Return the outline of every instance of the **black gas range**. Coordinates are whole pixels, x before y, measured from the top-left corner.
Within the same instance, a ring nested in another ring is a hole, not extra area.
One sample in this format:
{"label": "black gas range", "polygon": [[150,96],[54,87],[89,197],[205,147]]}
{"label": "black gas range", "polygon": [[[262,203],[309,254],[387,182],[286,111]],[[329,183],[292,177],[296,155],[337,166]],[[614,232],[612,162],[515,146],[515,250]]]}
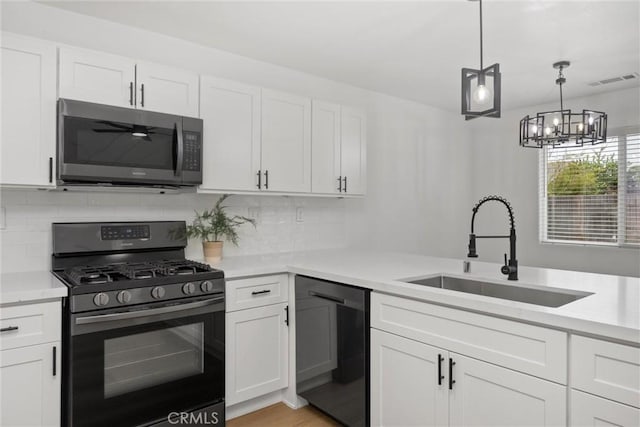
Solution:
{"label": "black gas range", "polygon": [[177,420],[192,420],[191,425],[224,425],[224,273],[205,264],[185,259],[186,227],[183,221],[158,222],[53,223],[53,273],[69,287],[69,296],[64,301],[63,336],[63,425],[122,426],[146,426],[175,425]]}

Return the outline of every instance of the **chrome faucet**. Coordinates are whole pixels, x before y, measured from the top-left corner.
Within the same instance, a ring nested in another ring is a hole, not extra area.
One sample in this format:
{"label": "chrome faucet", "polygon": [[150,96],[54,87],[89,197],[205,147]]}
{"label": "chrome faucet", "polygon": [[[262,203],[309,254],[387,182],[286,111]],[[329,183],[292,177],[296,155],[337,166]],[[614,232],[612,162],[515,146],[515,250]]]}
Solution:
{"label": "chrome faucet", "polygon": [[[468,257],[478,257],[476,250],[476,238],[508,238],[510,243],[510,255],[508,261],[506,252],[504,255],[504,264],[501,268],[501,272],[508,276],[508,280],[518,280],[518,262],[516,258],[516,236],[514,216],[512,208],[509,202],[501,196],[488,196],[479,200],[473,209],[473,213],[471,221],[471,233],[469,236]],[[475,217],[481,205],[489,201],[496,201],[504,204],[508,211],[510,223],[510,232],[508,236],[500,235],[492,235],[476,236],[474,233],[474,223]]]}

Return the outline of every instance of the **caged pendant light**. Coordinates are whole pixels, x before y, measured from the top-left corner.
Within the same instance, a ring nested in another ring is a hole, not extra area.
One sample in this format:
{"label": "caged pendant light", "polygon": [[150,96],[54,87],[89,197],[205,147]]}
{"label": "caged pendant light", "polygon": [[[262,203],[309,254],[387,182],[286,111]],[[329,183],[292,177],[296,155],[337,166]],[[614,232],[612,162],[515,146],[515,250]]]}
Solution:
{"label": "caged pendant light", "polygon": [[498,62],[484,69],[483,62],[483,27],[482,0],[479,0],[480,6],[480,69],[462,68],[462,94],[461,113],[468,120],[478,117],[490,117],[499,118],[501,113],[500,100],[501,76]]}
{"label": "caged pendant light", "polygon": [[560,88],[560,110],[541,112],[532,117],[527,115],[520,122],[520,146],[525,147],[541,148],[545,146],[557,147],[569,144],[580,146],[587,144],[595,145],[606,141],[607,127],[607,113],[591,110],[584,110],[574,113],[569,109],[564,109],[562,85],[567,82],[562,71],[570,65],[570,61],[560,61],[553,64],[554,69],[558,69],[559,73],[556,83]]}

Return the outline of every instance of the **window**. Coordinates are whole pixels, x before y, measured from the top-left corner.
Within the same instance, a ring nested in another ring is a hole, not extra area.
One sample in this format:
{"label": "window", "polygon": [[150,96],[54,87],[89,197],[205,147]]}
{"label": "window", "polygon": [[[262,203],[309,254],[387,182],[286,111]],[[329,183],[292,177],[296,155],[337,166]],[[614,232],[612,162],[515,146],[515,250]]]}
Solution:
{"label": "window", "polygon": [[579,147],[546,148],[541,152],[540,177],[540,220],[541,242],[551,242],[608,245],[613,246],[640,246],[640,129],[622,129],[611,133],[606,143]]}

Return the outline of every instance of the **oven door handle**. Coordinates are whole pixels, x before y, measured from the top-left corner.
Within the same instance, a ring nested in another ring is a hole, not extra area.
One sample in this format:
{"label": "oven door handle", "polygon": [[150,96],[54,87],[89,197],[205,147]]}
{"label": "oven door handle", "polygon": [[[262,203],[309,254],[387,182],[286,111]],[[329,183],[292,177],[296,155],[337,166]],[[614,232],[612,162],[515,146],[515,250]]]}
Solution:
{"label": "oven door handle", "polygon": [[216,298],[190,303],[143,310],[127,312],[91,316],[76,318],[74,323],[77,325],[101,323],[106,322],[152,316],[175,312],[199,308],[219,303],[224,301],[224,296]]}

